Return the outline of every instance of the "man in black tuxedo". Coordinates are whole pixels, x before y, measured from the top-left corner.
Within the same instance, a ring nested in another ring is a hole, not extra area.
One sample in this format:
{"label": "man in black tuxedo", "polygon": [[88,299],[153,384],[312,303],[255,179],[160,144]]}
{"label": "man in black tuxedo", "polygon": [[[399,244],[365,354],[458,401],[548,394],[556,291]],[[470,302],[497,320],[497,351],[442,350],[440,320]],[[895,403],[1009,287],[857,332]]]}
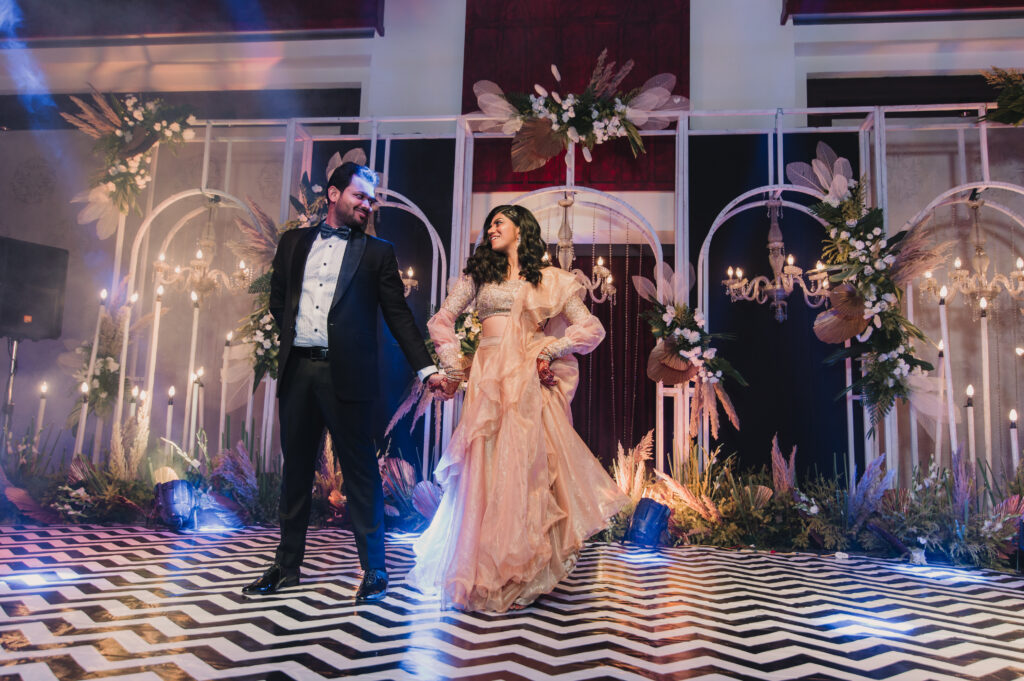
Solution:
{"label": "man in black tuxedo", "polygon": [[358,603],[383,598],[388,585],[385,566],[383,492],[371,431],[373,401],[378,395],[377,356],[377,313],[379,309],[406,357],[432,393],[446,386],[436,370],[407,304],[392,244],[363,233],[375,202],[376,174],[369,168],[345,162],[332,173],[327,184],[328,211],[324,223],[318,228],[292,230],[283,234],[274,257],[269,308],[280,330],[278,398],[284,460],[280,512],[281,536],[274,563],[261,577],[242,589],[244,594],[268,594],[297,583],[304,552],[319,445],[325,428],[330,432],[341,469],[363,577],[355,598]]}

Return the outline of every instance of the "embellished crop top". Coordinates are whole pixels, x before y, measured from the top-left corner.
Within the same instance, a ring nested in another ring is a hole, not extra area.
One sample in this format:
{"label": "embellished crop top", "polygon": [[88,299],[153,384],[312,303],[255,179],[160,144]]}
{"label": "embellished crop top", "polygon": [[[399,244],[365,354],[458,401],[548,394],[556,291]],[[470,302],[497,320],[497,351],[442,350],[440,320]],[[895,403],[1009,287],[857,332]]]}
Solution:
{"label": "embellished crop top", "polygon": [[[523,279],[514,279],[499,283],[486,283],[478,289],[470,276],[462,275],[452,286],[439,311],[452,322],[475,300],[475,308],[480,322],[489,317],[510,314],[515,297],[523,286],[530,285]],[[600,324],[578,296],[569,297],[561,313],[565,316],[570,325]],[[451,343],[434,343],[445,370],[458,370],[466,368],[456,345]],[[577,350],[571,337],[567,335],[548,344],[545,351],[553,360]]]}

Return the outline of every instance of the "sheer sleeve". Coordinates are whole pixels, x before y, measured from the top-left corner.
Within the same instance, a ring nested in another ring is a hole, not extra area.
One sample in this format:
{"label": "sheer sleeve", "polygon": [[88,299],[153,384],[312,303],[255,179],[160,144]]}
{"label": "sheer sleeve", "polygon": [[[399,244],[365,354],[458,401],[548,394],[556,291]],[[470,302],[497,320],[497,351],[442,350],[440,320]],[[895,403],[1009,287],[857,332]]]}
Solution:
{"label": "sheer sleeve", "polygon": [[471,277],[463,274],[452,286],[440,309],[427,323],[427,329],[443,369],[449,374],[467,370],[471,363],[469,359],[462,355],[460,348],[461,344],[455,333],[455,323],[459,314],[468,306],[475,296],[475,286]]}
{"label": "sheer sleeve", "polygon": [[553,360],[571,353],[587,354],[598,346],[605,336],[605,331],[601,323],[587,308],[583,301],[578,296],[574,295],[567,300],[562,313],[569,323],[562,337],[546,346],[545,351]]}

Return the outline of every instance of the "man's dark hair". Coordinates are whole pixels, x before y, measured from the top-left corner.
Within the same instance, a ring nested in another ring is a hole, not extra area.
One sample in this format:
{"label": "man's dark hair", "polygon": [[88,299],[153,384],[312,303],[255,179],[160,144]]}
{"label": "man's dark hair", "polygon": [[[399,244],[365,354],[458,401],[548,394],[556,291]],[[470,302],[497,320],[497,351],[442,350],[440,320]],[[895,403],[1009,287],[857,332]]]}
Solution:
{"label": "man's dark hair", "polygon": [[327,183],[327,187],[335,186],[342,192],[350,185],[352,177],[357,175],[368,182],[375,187],[379,184],[379,178],[376,172],[367,167],[351,162],[345,162],[336,168],[332,173]]}

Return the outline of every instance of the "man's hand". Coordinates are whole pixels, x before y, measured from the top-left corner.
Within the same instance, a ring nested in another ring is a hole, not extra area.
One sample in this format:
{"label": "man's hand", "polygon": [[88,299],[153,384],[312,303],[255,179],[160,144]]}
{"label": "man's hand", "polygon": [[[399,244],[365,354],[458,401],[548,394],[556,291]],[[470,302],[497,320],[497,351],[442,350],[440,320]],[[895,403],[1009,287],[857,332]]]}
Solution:
{"label": "man's hand", "polygon": [[536,361],[537,363],[537,369],[541,384],[547,387],[553,387],[558,383],[558,379],[550,368],[550,361],[547,359],[539,356]]}

